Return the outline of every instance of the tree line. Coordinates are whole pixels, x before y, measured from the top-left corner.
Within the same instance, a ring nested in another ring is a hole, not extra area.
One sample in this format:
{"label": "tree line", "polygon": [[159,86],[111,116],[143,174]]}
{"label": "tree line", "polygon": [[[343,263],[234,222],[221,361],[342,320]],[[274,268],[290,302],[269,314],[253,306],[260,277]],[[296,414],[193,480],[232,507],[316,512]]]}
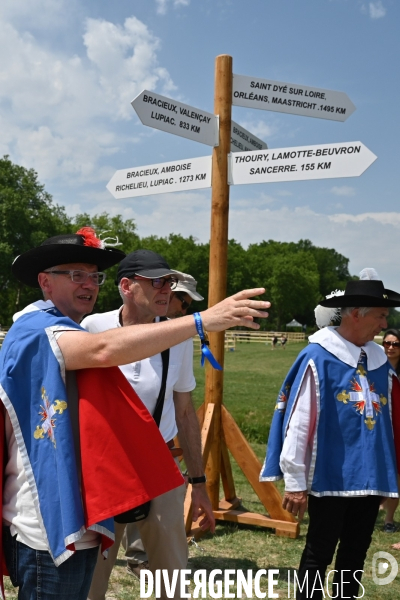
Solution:
{"label": "tree line", "polygon": [[[16,281],[11,272],[11,265],[16,256],[38,245],[45,239],[54,235],[75,232],[82,226],[93,226],[98,233],[107,232],[104,237],[117,237],[122,244],[120,248],[127,253],[143,247],[163,255],[172,268],[193,275],[198,282],[198,290],[205,297],[204,301],[195,303],[196,309],[201,310],[207,307],[209,255],[209,243],[201,243],[192,236],[186,237],[172,233],[165,237],[139,237],[134,219],[123,219],[121,215],[111,216],[107,213],[91,216],[85,213],[69,218],[63,208],[54,204],[51,196],[39,182],[35,171],[12,163],[6,155],[0,161],[0,322],[4,327],[12,324],[12,315],[30,302],[41,298],[40,290],[30,289]],[[349,260],[335,250],[314,246],[310,240],[287,243],[270,240],[250,245],[247,249],[231,238],[228,245],[228,263],[227,294],[231,295],[240,289],[264,286],[267,291],[265,296],[272,302],[269,319],[261,323],[262,328],[281,330],[287,322],[294,318],[301,323],[313,326],[314,322],[313,310],[321,299],[335,289],[342,289],[351,277],[348,270]],[[101,290],[95,309],[99,312],[115,309],[121,304],[115,281],[117,267],[107,270],[107,279]],[[399,313],[392,311],[391,326],[400,323]]]}

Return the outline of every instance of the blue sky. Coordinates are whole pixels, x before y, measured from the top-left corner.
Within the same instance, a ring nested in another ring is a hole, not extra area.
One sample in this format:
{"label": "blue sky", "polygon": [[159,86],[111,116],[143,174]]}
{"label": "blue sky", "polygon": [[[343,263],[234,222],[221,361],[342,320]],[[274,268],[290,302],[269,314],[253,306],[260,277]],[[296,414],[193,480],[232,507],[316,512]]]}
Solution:
{"label": "blue sky", "polygon": [[136,220],[139,235],[166,235],[172,232],[208,241],[210,226],[210,189],[114,201],[105,186],[117,169],[209,155],[210,147],[143,126],[129,103],[144,88],[213,113],[215,56],[226,53],[233,57],[233,73],[346,92],[358,109],[343,123],[238,107],[233,108],[233,119],[275,148],[361,140],[379,158],[361,177],[239,186],[231,187],[229,236],[246,245],[268,239],[293,242],[306,237],[321,246],[332,247],[349,258],[352,274],[367,266],[375,266],[388,288],[400,289],[398,258],[400,250],[399,169],[399,48],[400,2],[393,0],[199,0],[2,0],[0,7],[0,155],[9,154],[13,161],[35,170],[56,202],[65,206],[70,215],[79,212],[120,214]]}

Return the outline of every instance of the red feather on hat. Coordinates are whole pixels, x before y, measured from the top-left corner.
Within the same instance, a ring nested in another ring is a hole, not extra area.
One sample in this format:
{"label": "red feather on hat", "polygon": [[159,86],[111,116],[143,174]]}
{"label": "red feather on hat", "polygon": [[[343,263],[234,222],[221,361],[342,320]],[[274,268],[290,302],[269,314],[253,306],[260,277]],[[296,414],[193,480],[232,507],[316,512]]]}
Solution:
{"label": "red feather on hat", "polygon": [[84,246],[87,246],[97,248],[102,248],[102,242],[97,236],[95,230],[91,227],[84,227],[75,233],[84,237]]}

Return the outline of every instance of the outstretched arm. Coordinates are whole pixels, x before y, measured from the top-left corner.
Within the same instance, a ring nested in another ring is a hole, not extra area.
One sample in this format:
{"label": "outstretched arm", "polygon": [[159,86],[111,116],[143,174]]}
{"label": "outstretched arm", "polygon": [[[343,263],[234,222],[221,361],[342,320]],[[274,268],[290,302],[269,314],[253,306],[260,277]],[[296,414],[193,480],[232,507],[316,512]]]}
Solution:
{"label": "outstretched arm", "polygon": [[[66,331],[58,340],[58,344],[62,352],[67,370],[77,370],[87,368],[116,366],[138,361],[161,352],[166,349],[194,336],[196,332],[194,319],[192,315],[153,324],[142,324],[109,330],[105,332],[94,334],[78,331]],[[266,291],[263,287],[250,290],[244,290],[226,299],[201,313],[204,329],[211,332],[222,331],[234,326],[245,326],[257,330],[260,326],[253,321],[253,317],[266,318],[269,314],[264,310],[270,307],[270,302],[250,300]]]}

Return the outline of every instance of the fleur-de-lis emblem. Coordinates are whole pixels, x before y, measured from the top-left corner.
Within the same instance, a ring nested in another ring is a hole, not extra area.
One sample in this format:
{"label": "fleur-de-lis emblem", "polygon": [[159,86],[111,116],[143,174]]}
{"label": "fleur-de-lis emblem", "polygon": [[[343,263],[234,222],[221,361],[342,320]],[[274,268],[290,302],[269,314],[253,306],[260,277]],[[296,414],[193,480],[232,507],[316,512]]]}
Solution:
{"label": "fleur-de-lis emblem", "polygon": [[345,404],[346,404],[349,402],[350,398],[350,394],[345,391],[347,390],[343,390],[342,392],[337,395],[337,399]]}
{"label": "fleur-de-lis emblem", "polygon": [[44,437],[44,431],[40,426],[36,426],[36,429],[33,434],[35,439],[43,439]]}
{"label": "fleur-de-lis emblem", "polygon": [[359,363],[356,373],[359,375],[366,377],[367,373],[363,365]]}
{"label": "fleur-de-lis emblem", "polygon": [[368,429],[371,430],[373,429],[375,424],[376,424],[376,421],[371,418],[373,417],[367,417],[364,421]]}
{"label": "fleur-de-lis emblem", "polygon": [[56,400],[54,404],[54,408],[55,412],[57,412],[61,415],[67,408],[67,402],[59,400]]}

